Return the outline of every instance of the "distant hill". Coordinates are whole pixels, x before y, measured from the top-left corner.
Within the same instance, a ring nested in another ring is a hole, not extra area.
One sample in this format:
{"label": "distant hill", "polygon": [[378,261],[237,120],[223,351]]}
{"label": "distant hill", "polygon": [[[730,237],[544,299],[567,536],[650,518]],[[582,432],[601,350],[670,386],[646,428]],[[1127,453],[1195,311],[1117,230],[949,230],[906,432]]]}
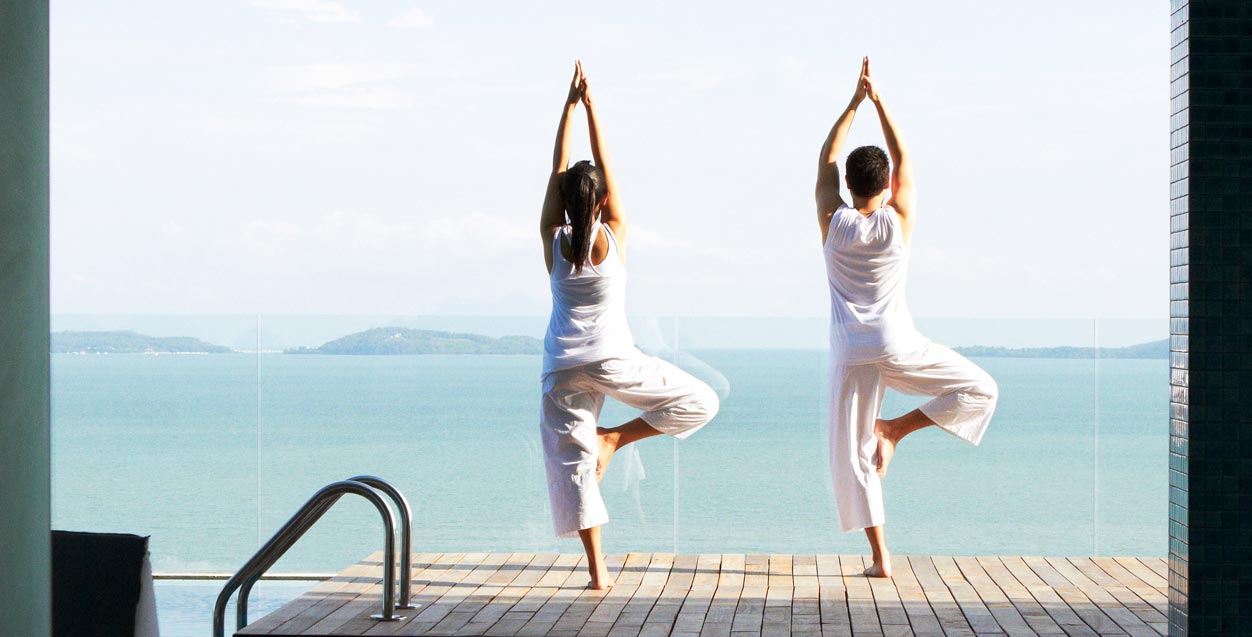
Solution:
{"label": "distant hill", "polygon": [[232,349],[208,343],[192,337],[155,337],[141,334],[131,331],[64,331],[51,333],[51,353],[111,353],[118,354],[151,353],[230,353]]}
{"label": "distant hill", "polygon": [[291,354],[399,355],[426,354],[480,354],[531,355],[543,354],[542,340],[524,336],[507,336],[496,338],[481,335],[396,327],[382,327],[352,334],[329,342],[315,348],[297,348],[286,351]]}
{"label": "distant hill", "polygon": [[[966,356],[975,357],[1047,358],[1074,359],[1095,358],[1095,348],[1067,346],[1059,347],[1013,348],[978,346],[955,347],[952,349]],[[1160,340],[1122,347],[1110,348],[1099,348],[1099,357],[1111,359],[1169,359],[1169,343],[1168,339]]]}

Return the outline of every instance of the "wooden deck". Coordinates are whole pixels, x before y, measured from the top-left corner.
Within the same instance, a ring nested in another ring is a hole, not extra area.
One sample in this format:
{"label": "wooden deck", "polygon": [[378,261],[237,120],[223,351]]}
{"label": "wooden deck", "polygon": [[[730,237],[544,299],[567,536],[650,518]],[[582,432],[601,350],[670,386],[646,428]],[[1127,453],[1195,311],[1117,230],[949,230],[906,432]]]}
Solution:
{"label": "wooden deck", "polygon": [[618,585],[606,592],[586,590],[581,556],[564,554],[414,554],[414,600],[421,608],[397,612],[407,617],[401,622],[374,622],[369,615],[380,611],[381,554],[375,554],[243,630],[239,635],[418,635],[720,637],[804,635],[1165,635],[1167,630],[1166,563],[1162,558],[921,557],[893,556],[893,580],[863,578],[864,557],[839,555],[635,554],[608,557]]}

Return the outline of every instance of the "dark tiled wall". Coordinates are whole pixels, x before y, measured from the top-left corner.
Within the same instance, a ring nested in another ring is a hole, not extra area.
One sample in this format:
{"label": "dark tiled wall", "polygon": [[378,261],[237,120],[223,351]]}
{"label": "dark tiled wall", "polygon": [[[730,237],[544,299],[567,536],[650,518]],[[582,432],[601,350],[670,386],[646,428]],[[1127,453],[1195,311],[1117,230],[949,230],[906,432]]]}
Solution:
{"label": "dark tiled wall", "polygon": [[1172,0],[1171,5],[1171,290],[1170,504],[1169,523],[1170,635],[1231,635],[1252,632],[1252,1]]}

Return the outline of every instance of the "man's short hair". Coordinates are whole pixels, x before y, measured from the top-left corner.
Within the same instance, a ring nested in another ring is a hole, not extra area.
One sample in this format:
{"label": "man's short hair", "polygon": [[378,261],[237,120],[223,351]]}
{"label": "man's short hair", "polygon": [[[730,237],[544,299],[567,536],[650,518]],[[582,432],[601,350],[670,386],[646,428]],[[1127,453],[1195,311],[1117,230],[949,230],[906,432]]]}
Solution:
{"label": "man's short hair", "polygon": [[890,163],[887,155],[880,147],[869,145],[856,148],[849,154],[846,163],[846,175],[849,188],[853,194],[862,197],[872,197],[879,194],[886,188],[890,174]]}

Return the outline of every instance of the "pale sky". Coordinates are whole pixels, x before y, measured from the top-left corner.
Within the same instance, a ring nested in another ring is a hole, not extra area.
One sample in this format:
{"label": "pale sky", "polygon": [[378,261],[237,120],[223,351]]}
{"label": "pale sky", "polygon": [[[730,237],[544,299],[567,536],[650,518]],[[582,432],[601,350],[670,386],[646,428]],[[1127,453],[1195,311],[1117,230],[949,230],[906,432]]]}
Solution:
{"label": "pale sky", "polygon": [[[960,318],[1167,317],[1168,307],[1168,6],[1138,2],[834,2],[756,3],[688,2],[573,3],[245,0],[206,2],[57,0],[52,6],[52,311],[59,313],[190,314],[547,315],[549,296],[537,226],[555,128],[575,57],[582,57],[595,90],[632,228],[628,309],[634,315],[824,317],[829,303],[812,195],[818,147],[852,91],[861,55],[871,55],[882,92],[916,158],[920,202],[908,296],[915,316]],[[868,103],[857,117],[850,146],[882,142],[877,120]],[[580,118],[574,156],[589,155]]]}

